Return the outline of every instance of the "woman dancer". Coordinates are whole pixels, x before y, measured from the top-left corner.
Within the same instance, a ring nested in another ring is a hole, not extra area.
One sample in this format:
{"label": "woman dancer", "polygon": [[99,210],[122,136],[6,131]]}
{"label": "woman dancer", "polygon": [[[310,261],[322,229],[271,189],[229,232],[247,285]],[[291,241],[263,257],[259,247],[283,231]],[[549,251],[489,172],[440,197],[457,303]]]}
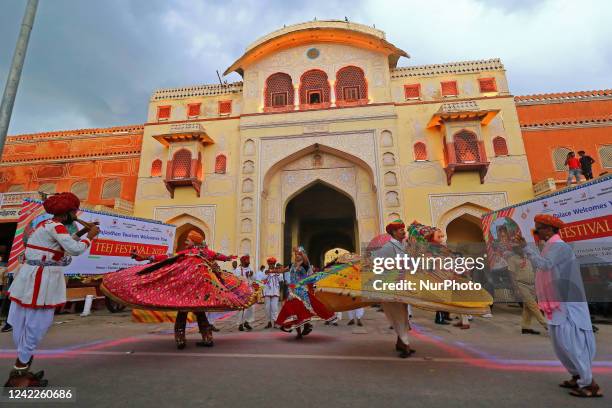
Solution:
{"label": "woman dancer", "polygon": [[187,248],[173,256],[161,255],[145,258],[134,254],[137,260],[150,260],[151,264],[139,265],[112,273],[105,276],[101,287],[105,294],[115,301],[134,307],[152,310],[177,310],[175,325],[175,339],[178,350],[186,347],[185,331],[188,311],[195,313],[202,339],[196,346],[212,347],[213,343],[212,327],[206,316],[205,311],[218,311],[241,310],[250,306],[256,301],[257,293],[256,289],[243,280],[236,277],[232,274],[221,270],[216,261],[227,261],[237,258],[214,252],[207,247],[201,235],[195,231],[190,231],[185,242]]}

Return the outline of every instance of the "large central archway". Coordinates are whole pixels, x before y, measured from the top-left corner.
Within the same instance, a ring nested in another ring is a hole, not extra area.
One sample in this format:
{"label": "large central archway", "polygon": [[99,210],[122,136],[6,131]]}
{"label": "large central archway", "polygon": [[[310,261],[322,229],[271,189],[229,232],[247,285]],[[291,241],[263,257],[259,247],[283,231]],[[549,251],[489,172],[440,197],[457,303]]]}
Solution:
{"label": "large central archway", "polygon": [[323,255],[328,249],[340,248],[359,253],[359,241],[368,241],[377,233],[379,226],[378,201],[373,173],[370,167],[360,159],[344,152],[323,145],[313,144],[279,161],[267,171],[262,181],[262,189],[258,204],[260,221],[257,225],[259,253],[263,259],[269,256],[275,256],[285,264],[291,262],[291,248],[299,244],[304,246],[315,265],[322,266],[324,261]]}
{"label": "large central archway", "polygon": [[324,265],[324,256],[327,251],[334,248],[341,248],[354,253],[358,240],[356,228],[357,223],[355,206],[351,198],[328,185],[320,181],[316,181],[290,199],[285,207],[285,218],[283,240],[283,255],[285,260],[291,259],[291,249],[299,244],[304,247],[313,265],[320,267]]}

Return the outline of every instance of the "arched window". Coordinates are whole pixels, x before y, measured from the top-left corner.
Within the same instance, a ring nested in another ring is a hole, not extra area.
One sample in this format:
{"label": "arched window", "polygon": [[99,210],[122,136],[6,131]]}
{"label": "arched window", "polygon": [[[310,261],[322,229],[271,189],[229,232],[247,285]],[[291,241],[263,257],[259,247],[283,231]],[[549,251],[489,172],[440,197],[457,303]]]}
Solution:
{"label": "arched window", "polygon": [[612,145],[606,145],[599,147],[598,151],[602,168],[612,168]]}
{"label": "arched window", "polygon": [[480,162],[480,156],[478,146],[477,138],[475,134],[467,131],[461,131],[454,135],[454,144],[456,159],[457,163],[467,163]]}
{"label": "arched window", "polygon": [[498,136],[493,139],[493,147],[495,156],[506,156],[508,155],[508,151],[507,144],[505,138],[501,137],[502,136]]}
{"label": "arched window", "polygon": [[151,177],[157,177],[161,176],[162,172],[162,163],[161,159],[157,159],[152,162],[151,169]]}
{"label": "arched window", "polygon": [[71,187],[71,192],[75,194],[80,200],[85,200],[88,198],[89,190],[89,183],[86,181],[78,181],[74,183],[73,183]]}
{"label": "arched window", "polygon": [[25,191],[25,186],[22,184],[20,184],[10,185],[7,191],[8,192],[10,193],[23,192]]}
{"label": "arched window", "polygon": [[186,149],[181,149],[176,152],[173,157],[172,170],[172,179],[176,179],[191,178],[191,152]]}
{"label": "arched window", "polygon": [[38,188],[38,191],[47,194],[52,194],[56,193],[56,185],[53,183],[43,183],[45,184],[41,184]]}
{"label": "arched window", "polygon": [[103,185],[102,190],[101,199],[114,199],[120,197],[121,189],[121,180],[117,178],[112,178],[114,179],[109,179],[105,181]]}
{"label": "arched window", "polygon": [[268,77],[266,81],[265,94],[265,107],[274,108],[279,108],[289,106],[293,106],[294,102],[294,89],[291,77],[285,73],[275,73]]}
{"label": "arched window", "polygon": [[426,161],[427,159],[427,149],[425,143],[421,142],[418,142],[414,144],[414,156],[416,161]]}
{"label": "arched window", "polygon": [[226,172],[227,157],[223,154],[218,154],[215,160],[215,173],[220,174],[225,174]]}
{"label": "arched window", "polygon": [[328,103],[330,100],[330,86],[328,80],[327,74],[323,71],[317,69],[313,69],[306,72],[301,76],[299,92],[300,94],[300,105],[311,104],[315,104]]}
{"label": "arched window", "polygon": [[554,167],[556,171],[565,171],[566,169],[565,161],[566,161],[568,153],[569,153],[573,150],[563,147],[559,147],[554,149],[552,156]]}
{"label": "arched window", "polygon": [[354,66],[349,66],[341,69],[337,72],[336,77],[335,92],[337,101],[343,101],[348,102],[367,99],[367,84],[365,80],[364,72],[361,68]]}

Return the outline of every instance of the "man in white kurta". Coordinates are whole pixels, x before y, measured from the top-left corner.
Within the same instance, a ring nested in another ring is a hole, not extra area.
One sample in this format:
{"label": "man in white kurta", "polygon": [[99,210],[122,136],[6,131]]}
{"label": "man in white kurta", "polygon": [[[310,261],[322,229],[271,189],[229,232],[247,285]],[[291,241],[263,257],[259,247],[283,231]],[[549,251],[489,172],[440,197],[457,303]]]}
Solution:
{"label": "man in white kurta", "polygon": [[13,339],[17,349],[18,357],[14,369],[18,371],[27,371],[30,367],[35,350],[52,323],[55,308],[66,303],[66,288],[63,271],[64,267],[70,263],[71,257],[82,254],[90,245],[91,241],[98,233],[97,227],[88,232],[87,238],[81,239],[70,235],[66,226],[74,221],[80,203],[78,198],[70,193],[62,193],[49,197],[44,203],[45,210],[55,216],[51,219],[43,221],[37,225],[27,240],[24,263],[20,267],[9,290],[11,302],[8,321],[13,327]]}
{"label": "man in white kurta", "polygon": [[[400,352],[399,357],[406,358],[415,352],[410,347],[408,332],[410,328],[408,310],[405,304],[393,302],[384,302],[382,305],[384,313],[398,336],[396,344],[396,350]],[[372,255],[381,258],[394,258],[398,255],[403,256],[406,252],[403,242],[406,236],[405,225],[401,220],[395,220],[386,226],[386,231],[392,238]]]}
{"label": "man in white kurta", "polygon": [[283,275],[284,269],[275,267],[277,260],[273,257],[271,257],[266,260],[267,265],[263,272],[261,279],[263,282],[263,292],[266,318],[268,322],[265,328],[272,328],[278,315],[281,283],[284,279]]}
{"label": "man in white kurta", "polygon": [[[255,278],[254,272],[250,266],[250,259],[249,255],[245,255],[240,258],[240,264],[234,271],[234,275],[241,278],[247,280],[251,284]],[[237,312],[237,319],[238,327],[239,331],[244,331],[245,329],[249,331],[252,330],[250,323],[253,323],[255,319],[254,315],[254,311],[255,305],[243,310]]]}
{"label": "man in white kurta", "polygon": [[565,388],[574,388],[569,394],[582,397],[602,396],[600,390],[592,376],[592,363],[596,350],[596,345],[579,265],[571,246],[564,242],[558,234],[564,224],[558,217],[540,214],[534,218],[536,236],[545,243],[541,252],[533,245],[524,245],[524,251],[528,258],[536,269],[536,292],[538,299],[538,305],[547,318],[548,329],[555,353],[568,372],[572,375],[572,379],[559,384]]}

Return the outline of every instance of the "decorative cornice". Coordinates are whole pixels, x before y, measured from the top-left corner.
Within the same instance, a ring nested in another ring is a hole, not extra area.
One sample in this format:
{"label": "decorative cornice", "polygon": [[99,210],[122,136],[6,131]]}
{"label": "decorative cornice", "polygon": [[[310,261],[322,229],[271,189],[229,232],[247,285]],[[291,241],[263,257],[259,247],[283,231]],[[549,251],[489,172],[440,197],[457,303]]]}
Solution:
{"label": "decorative cornice", "polygon": [[602,100],[608,100],[612,99],[612,89],[605,89],[603,90],[580,91],[576,92],[552,93],[543,94],[523,95],[515,96],[515,102],[517,106],[547,104],[554,104],[572,102],[578,102]]}
{"label": "decorative cornice", "polygon": [[132,125],[103,128],[94,128],[56,131],[48,132],[15,135],[9,136],[7,140],[8,143],[21,142],[25,142],[43,139],[65,140],[74,139],[81,139],[85,136],[90,137],[97,137],[120,136],[128,134],[142,133],[144,129],[144,125],[141,124],[137,125]]}
{"label": "decorative cornice", "polygon": [[558,129],[579,128],[602,127],[608,127],[612,126],[612,115],[608,117],[578,120],[553,121],[544,123],[521,124],[521,130],[529,131],[550,130]]}
{"label": "decorative cornice", "polygon": [[391,70],[391,78],[393,79],[405,77],[428,76],[454,74],[469,74],[490,71],[504,70],[504,66],[499,58],[492,58],[494,59],[466,61],[452,62],[441,64],[424,65],[418,66],[396,68]]}
{"label": "decorative cornice", "polygon": [[111,154],[103,153],[95,155],[67,156],[48,158],[40,158],[32,160],[2,160],[0,163],[0,167],[5,167],[25,165],[36,164],[53,164],[84,161],[94,161],[133,158],[140,158],[141,154],[140,150],[137,151],[133,150],[124,152]]}
{"label": "decorative cornice", "polygon": [[159,89],[154,92],[150,100],[155,101],[174,99],[179,99],[200,96],[213,96],[233,94],[242,93],[243,85],[242,81],[225,84],[207,84],[195,86],[173,88]]}

